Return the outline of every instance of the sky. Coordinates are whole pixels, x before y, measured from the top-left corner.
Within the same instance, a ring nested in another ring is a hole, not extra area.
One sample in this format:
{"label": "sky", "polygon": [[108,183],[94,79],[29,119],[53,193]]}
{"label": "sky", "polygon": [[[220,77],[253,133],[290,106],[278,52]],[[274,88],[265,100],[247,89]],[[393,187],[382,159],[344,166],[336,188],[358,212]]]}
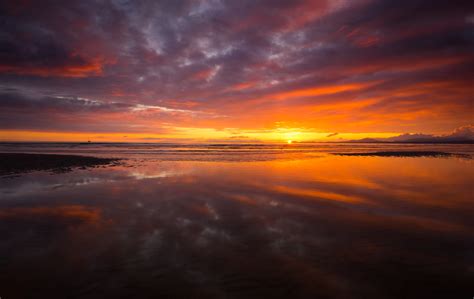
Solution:
{"label": "sky", "polygon": [[139,141],[143,142],[188,141],[192,142],[333,141],[358,138],[389,137],[404,133],[449,134],[474,123],[474,1],[413,0],[409,1],[381,0],[292,0],[245,0],[87,1],[38,1],[17,0],[0,3],[0,141]]}

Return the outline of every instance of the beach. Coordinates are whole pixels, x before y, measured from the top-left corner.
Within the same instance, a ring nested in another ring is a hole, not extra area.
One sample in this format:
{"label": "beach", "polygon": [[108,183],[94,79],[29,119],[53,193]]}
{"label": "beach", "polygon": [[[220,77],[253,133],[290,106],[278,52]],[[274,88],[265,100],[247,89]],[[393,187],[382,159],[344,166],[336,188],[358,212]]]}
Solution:
{"label": "beach", "polygon": [[[0,245],[2,298],[46,297],[54,291],[55,296],[74,298],[132,297],[177,298],[371,298],[428,297],[432,298],[461,297],[469,295],[474,277],[472,252],[474,248],[472,190],[473,171],[470,147],[416,148],[421,154],[399,155],[400,148],[394,148],[395,155],[367,155],[367,146],[357,149],[361,155],[334,155],[343,152],[340,147],[324,150],[321,145],[294,147],[178,145],[161,147],[149,145],[98,145],[49,145],[22,147],[35,155],[20,155],[24,164],[11,175],[0,178],[0,231],[2,238]],[[29,162],[40,158],[44,166],[26,167]],[[370,152],[391,152],[386,148],[372,148]],[[3,145],[2,152],[15,151],[12,147]],[[433,155],[437,151],[454,155]]]}
{"label": "beach", "polygon": [[365,299],[474,298],[474,92],[474,1],[312,0],[245,1],[193,0],[123,1],[32,1],[4,0],[0,6],[0,299],[106,299],[110,298],[275,299]]}
{"label": "beach", "polygon": [[72,155],[37,154],[15,153],[0,153],[0,159],[2,162],[0,166],[0,176],[5,176],[34,171],[50,171],[61,172],[72,171],[73,168],[82,168],[104,166],[118,161],[118,159],[100,158],[84,156]]}

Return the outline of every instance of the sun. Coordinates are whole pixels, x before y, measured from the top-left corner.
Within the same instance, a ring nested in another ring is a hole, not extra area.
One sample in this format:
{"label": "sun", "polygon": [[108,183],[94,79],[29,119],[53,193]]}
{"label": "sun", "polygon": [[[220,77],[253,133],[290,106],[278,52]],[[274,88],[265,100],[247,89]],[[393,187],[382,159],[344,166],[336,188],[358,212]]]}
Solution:
{"label": "sun", "polygon": [[288,140],[287,142],[288,144],[292,144],[292,140]]}

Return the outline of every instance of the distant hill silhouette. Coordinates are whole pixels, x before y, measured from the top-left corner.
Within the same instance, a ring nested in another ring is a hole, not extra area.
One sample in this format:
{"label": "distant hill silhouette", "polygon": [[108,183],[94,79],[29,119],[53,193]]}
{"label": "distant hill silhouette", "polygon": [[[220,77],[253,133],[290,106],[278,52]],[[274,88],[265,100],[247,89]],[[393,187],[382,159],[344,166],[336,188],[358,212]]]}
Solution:
{"label": "distant hill silhouette", "polygon": [[461,127],[453,131],[451,134],[438,136],[418,133],[414,134],[408,133],[393,137],[387,138],[367,138],[356,140],[351,140],[348,142],[361,143],[444,143],[467,144],[474,144],[474,125],[467,126]]}

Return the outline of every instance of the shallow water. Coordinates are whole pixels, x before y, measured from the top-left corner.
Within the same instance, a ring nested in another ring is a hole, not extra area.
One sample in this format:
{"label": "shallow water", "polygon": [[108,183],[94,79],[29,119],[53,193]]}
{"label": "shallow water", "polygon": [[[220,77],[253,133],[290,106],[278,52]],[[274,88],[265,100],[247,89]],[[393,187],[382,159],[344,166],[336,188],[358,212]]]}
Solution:
{"label": "shallow water", "polygon": [[[125,149],[117,145],[106,148],[96,145],[48,147],[31,146],[30,151],[16,146],[16,151],[76,153],[127,158],[121,165],[102,168],[80,169],[60,174],[37,172],[0,179],[0,298],[7,298],[283,298],[472,298],[474,275],[474,236],[473,159],[452,157],[379,157],[337,156],[327,153],[344,151],[391,150],[406,150],[408,145],[397,145],[392,148],[385,145],[357,145],[283,147],[254,145],[243,147],[231,145],[214,147],[206,145],[167,148],[145,145]],[[457,153],[472,153],[472,145],[412,145],[418,150],[439,150]],[[0,151],[14,151],[15,147],[3,145]]]}
{"label": "shallow water", "polygon": [[11,152],[61,154],[70,154],[91,155],[100,157],[127,158],[152,158],[167,161],[258,161],[290,160],[317,157],[324,153],[362,153],[384,151],[404,152],[409,151],[437,151],[458,154],[474,155],[474,145],[470,144],[403,144],[371,143],[321,143],[265,144],[208,144],[148,143],[10,143],[0,142],[0,152]]}

